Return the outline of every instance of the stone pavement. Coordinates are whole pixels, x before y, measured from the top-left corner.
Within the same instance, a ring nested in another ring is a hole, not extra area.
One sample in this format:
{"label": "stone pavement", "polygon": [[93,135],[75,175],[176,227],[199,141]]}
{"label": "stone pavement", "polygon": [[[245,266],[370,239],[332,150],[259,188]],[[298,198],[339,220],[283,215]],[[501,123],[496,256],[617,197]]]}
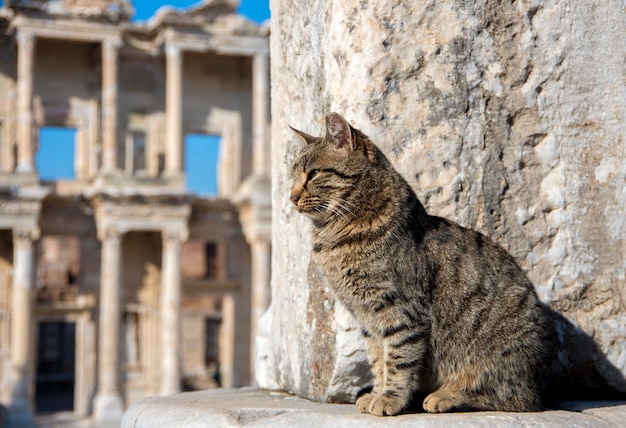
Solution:
{"label": "stone pavement", "polygon": [[250,388],[213,390],[183,393],[170,396],[146,398],[130,407],[125,413],[121,424],[122,428],[158,428],[243,427],[331,427],[353,427],[358,428],[381,427],[508,427],[620,427],[626,427],[626,402],[563,402],[558,409],[537,413],[477,412],[433,415],[420,413],[381,418],[359,413],[354,405],[330,404],[317,403],[283,393],[262,391]]}
{"label": "stone pavement", "polygon": [[[92,416],[78,416],[70,411],[67,412],[60,412],[43,415],[34,416],[33,425],[37,428],[119,428],[119,422],[101,422],[97,423]],[[25,427],[19,426],[19,428],[27,428]]]}

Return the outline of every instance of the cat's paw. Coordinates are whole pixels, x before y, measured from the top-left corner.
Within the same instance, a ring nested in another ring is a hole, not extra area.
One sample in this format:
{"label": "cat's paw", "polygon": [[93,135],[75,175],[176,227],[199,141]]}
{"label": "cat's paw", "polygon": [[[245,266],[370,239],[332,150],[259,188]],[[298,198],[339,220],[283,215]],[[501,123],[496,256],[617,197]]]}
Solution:
{"label": "cat's paw", "polygon": [[376,396],[375,394],[371,393],[366,393],[357,399],[356,404],[356,405],[358,409],[361,413],[369,413],[370,411],[369,412],[370,405],[372,401]]}
{"label": "cat's paw", "polygon": [[399,414],[403,409],[406,404],[405,400],[401,398],[397,397],[390,397],[382,395],[379,395],[374,397],[369,406],[369,413],[378,416],[393,416]]}
{"label": "cat's paw", "polygon": [[462,404],[463,400],[458,396],[445,391],[435,391],[426,397],[423,403],[423,409],[430,413],[442,413],[457,410]]}

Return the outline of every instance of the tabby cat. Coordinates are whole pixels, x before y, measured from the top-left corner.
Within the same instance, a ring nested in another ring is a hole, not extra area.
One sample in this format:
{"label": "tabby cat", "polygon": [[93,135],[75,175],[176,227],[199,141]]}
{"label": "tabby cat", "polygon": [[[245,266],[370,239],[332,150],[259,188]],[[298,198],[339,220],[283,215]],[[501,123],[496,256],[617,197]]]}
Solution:
{"label": "tabby cat", "polygon": [[360,411],[380,416],[399,414],[417,397],[425,397],[422,408],[431,413],[467,410],[538,411],[542,409],[542,391],[554,345],[554,329],[530,282],[511,256],[487,237],[442,218],[428,215],[411,188],[380,150],[363,134],[337,113],[327,115],[325,137],[317,138],[293,129],[307,143],[292,166],[293,187],[290,198],[297,210],[313,221],[313,258],[325,275],[336,298],[344,304],[360,324],[367,343],[369,360],[375,380],[372,391],[359,397],[356,404]]}

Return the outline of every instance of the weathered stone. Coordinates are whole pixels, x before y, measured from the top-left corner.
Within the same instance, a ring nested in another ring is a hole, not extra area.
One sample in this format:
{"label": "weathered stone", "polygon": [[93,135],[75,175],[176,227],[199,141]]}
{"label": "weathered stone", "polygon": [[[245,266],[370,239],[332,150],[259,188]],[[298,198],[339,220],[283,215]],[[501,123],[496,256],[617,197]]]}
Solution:
{"label": "weathered stone", "polygon": [[[512,253],[528,274],[542,299],[575,324],[575,328],[561,321],[563,337],[576,338],[573,353],[559,355],[561,361],[597,372],[613,387],[625,390],[626,358],[624,353],[626,300],[625,177],[626,86],[624,64],[626,22],[622,7],[609,0],[577,5],[555,1],[406,2],[398,1],[292,2],[273,0],[271,41],[273,120],[273,238],[274,242],[272,307],[262,320],[258,366],[260,387],[283,389],[316,400],[353,400],[355,386],[368,384],[361,370],[349,369],[365,361],[362,349],[348,356],[339,347],[353,331],[342,327],[334,302],[310,263],[310,223],[290,208],[288,171],[301,143],[289,132],[288,124],[314,135],[321,133],[324,114],[336,110],[375,141],[407,179],[431,214],[447,217],[489,235]],[[343,388],[350,397],[336,393]]]}
{"label": "weathered stone", "polygon": [[22,6],[40,9],[51,15],[70,15],[100,19],[107,18],[116,22],[125,19],[129,19],[135,11],[131,2],[127,0],[45,0],[8,0],[4,2],[9,6]]}
{"label": "weathered stone", "polygon": [[152,428],[182,426],[190,428],[211,427],[217,428],[236,427],[298,427],[302,426],[327,427],[435,427],[516,427],[525,426],[558,428],[566,426],[589,427],[620,427],[626,417],[626,403],[591,402],[563,403],[555,410],[538,413],[481,412],[432,415],[428,414],[407,414],[382,419],[371,415],[359,413],[355,406],[349,405],[316,403],[282,393],[272,393],[249,389],[185,393],[172,396],[147,398],[129,408],[125,414],[121,424],[122,428]]}

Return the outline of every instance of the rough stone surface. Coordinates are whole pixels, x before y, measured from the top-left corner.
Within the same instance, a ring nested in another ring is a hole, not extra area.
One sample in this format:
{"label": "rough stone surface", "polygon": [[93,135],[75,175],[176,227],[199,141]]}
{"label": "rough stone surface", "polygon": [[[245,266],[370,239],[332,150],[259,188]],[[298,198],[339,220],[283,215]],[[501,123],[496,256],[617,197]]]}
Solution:
{"label": "rough stone surface", "polygon": [[513,254],[537,288],[540,298],[571,321],[575,327],[562,323],[562,339],[573,339],[574,354],[558,355],[562,363],[584,365],[586,372],[597,372],[615,388],[626,390],[626,272],[625,181],[626,43],[623,5],[607,0],[571,3],[553,0],[492,1],[467,2],[459,0],[408,2],[399,0],[299,2],[272,0],[271,55],[272,59],[273,217],[273,253],[272,306],[262,321],[257,370],[260,387],[285,390],[321,401],[350,401],[359,385],[368,384],[358,363],[365,358],[353,321],[343,315],[313,265],[309,266],[310,224],[290,207],[288,170],[299,148],[299,141],[290,134],[288,124],[314,135],[321,133],[324,114],[335,110],[375,140],[412,185],[430,213],[447,217],[492,237]]}
{"label": "rough stone surface", "polygon": [[626,419],[626,402],[591,402],[563,403],[555,410],[538,413],[518,413],[484,412],[433,415],[421,413],[382,418],[359,413],[354,405],[324,404],[310,401],[282,393],[265,392],[252,389],[236,390],[216,390],[178,394],[173,396],[147,398],[129,408],[124,415],[121,428],[152,428],[182,426],[187,428],[216,427],[299,427],[308,426],[324,428],[345,427],[363,428],[368,427],[485,427],[563,427],[567,426],[586,427],[621,427]]}
{"label": "rough stone surface", "polygon": [[20,6],[24,5],[36,8],[40,8],[52,15],[70,15],[95,18],[106,18],[117,21],[130,18],[134,12],[134,9],[131,2],[127,0],[27,0],[8,0],[4,3],[10,6]]}

